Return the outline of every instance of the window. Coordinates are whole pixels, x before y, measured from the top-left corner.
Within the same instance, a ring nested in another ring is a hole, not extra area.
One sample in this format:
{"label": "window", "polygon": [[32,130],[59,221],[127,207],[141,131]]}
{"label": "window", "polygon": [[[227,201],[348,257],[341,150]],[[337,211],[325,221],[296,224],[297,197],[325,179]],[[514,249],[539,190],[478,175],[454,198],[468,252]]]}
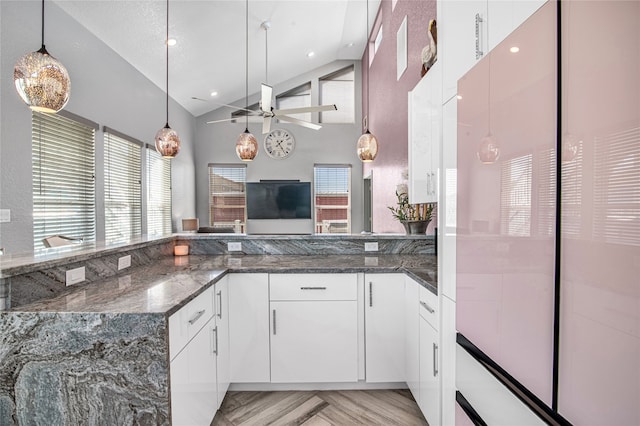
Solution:
{"label": "window", "polygon": [[104,133],[105,213],[105,242],[128,240],[133,237],[141,235],[142,198],[141,189],[141,155],[142,143],[105,127]]}
{"label": "window", "polygon": [[147,235],[162,235],[172,233],[171,201],[171,160],[164,158],[151,146],[147,146],[147,156],[146,160],[147,164]]}
{"label": "window", "polygon": [[405,16],[397,32],[396,40],[397,44],[397,80],[399,80],[402,75],[407,67],[407,59],[408,55],[407,42],[407,16]]}
{"label": "window", "polygon": [[377,53],[382,41],[383,37],[383,29],[382,25],[380,25],[374,43],[374,55]]}
{"label": "window", "polygon": [[315,214],[316,233],[351,233],[351,165],[314,165],[314,174]]}
{"label": "window", "polygon": [[353,65],[324,77],[319,80],[320,99],[320,103],[324,105],[336,104],[337,111],[320,112],[320,123],[355,123],[355,89],[354,78],[355,74]]}
{"label": "window", "polygon": [[96,240],[95,182],[95,131],[98,127],[96,124],[67,112],[56,114],[32,112],[32,143],[34,250],[44,248],[43,238],[54,235],[59,235],[91,241]]}
{"label": "window", "polygon": [[514,158],[503,162],[501,168],[501,233],[504,235],[515,236],[531,236],[531,210],[532,166],[532,154],[528,154],[523,156]]}
{"label": "window", "polygon": [[[276,99],[276,109],[284,109],[304,107],[311,107],[311,83],[309,82],[277,96]],[[298,114],[287,114],[287,115],[301,120],[312,121],[311,113],[302,113]]]}
{"label": "window", "polygon": [[246,164],[239,165],[209,164],[209,197],[210,227],[226,228],[233,227],[236,232],[244,232],[246,221]]}

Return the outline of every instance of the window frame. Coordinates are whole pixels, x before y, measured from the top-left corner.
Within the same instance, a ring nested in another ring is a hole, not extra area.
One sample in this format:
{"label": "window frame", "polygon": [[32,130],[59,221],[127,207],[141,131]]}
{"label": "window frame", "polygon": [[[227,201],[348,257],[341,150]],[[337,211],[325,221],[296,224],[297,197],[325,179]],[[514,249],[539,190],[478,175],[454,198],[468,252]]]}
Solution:
{"label": "window frame", "polygon": [[[316,234],[350,234],[352,227],[352,164],[314,164],[314,220],[314,228]],[[319,202],[320,194],[324,194],[328,197],[334,197],[345,196],[344,194],[336,191],[319,192],[318,188],[320,184],[318,176],[319,169],[323,169],[327,170],[334,169],[344,169],[347,173],[346,189],[347,205],[341,205],[323,204]],[[346,210],[346,219],[342,219],[334,218],[325,220],[321,219],[321,210]],[[336,229],[341,229],[344,222],[346,228],[340,232],[332,232],[332,229],[335,224]]]}

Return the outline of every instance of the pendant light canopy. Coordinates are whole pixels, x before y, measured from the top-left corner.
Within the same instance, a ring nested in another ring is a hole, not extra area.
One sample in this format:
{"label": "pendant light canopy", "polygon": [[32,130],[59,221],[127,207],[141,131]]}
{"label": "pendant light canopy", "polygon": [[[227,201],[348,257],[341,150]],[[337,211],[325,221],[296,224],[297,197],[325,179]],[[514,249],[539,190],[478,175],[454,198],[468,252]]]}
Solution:
{"label": "pendant light canopy", "polygon": [[34,111],[53,113],[60,111],[67,104],[70,94],[70,79],[67,71],[60,61],[48,54],[44,42],[44,0],[42,0],[41,48],[20,58],[14,66],[14,84],[19,95],[26,104]]}
{"label": "pendant light canopy", "polygon": [[[370,162],[374,161],[378,153],[378,139],[372,134],[371,134],[368,127],[369,121],[368,117],[369,113],[369,104],[370,94],[369,89],[370,69],[367,73],[367,117],[365,121],[365,131],[359,138],[357,144],[357,152],[358,156],[362,162]],[[367,52],[369,52],[369,2],[367,0],[366,5],[366,26],[365,30],[366,34],[365,41],[366,39]]]}
{"label": "pendant light canopy", "polygon": [[245,121],[246,127],[244,132],[238,136],[236,143],[236,153],[240,160],[245,161],[253,161],[257,155],[258,151],[258,143],[254,135],[249,132],[248,127],[248,109],[249,111],[248,102],[248,0],[246,0],[246,17],[246,29],[245,64]]}
{"label": "pendant light canopy", "polygon": [[155,143],[156,149],[164,158],[175,158],[180,151],[181,143],[180,139],[176,131],[169,126],[169,42],[169,0],[166,1],[166,36],[165,40],[166,54],[166,125],[158,131],[155,137]]}

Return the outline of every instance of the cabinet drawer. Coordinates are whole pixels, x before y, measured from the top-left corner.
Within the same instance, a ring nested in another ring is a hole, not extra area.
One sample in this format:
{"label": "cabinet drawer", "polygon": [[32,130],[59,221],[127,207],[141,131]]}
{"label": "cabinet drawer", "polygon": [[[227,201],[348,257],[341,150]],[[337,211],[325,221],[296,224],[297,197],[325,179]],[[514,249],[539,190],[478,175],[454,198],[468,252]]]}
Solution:
{"label": "cabinet drawer", "polygon": [[420,306],[419,310],[422,317],[426,320],[437,330],[439,329],[438,325],[438,296],[433,293],[424,287],[420,285]]}
{"label": "cabinet drawer", "polygon": [[170,359],[173,359],[184,347],[190,339],[194,337],[197,333],[214,315],[214,306],[213,301],[214,287],[211,286],[181,309],[169,317],[169,335]]}
{"label": "cabinet drawer", "polygon": [[357,300],[357,274],[270,274],[270,300]]}

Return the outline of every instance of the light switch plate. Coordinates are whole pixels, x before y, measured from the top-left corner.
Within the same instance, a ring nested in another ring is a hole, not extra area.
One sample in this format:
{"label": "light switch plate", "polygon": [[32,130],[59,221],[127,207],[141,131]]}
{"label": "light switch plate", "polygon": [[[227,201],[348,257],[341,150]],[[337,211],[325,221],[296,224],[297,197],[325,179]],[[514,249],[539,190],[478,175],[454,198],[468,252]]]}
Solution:
{"label": "light switch plate", "polygon": [[66,271],[66,286],[68,286],[79,283],[85,280],[85,266]]}
{"label": "light switch plate", "polygon": [[365,242],[364,246],[365,252],[377,252],[378,250],[378,242]]}
{"label": "light switch plate", "polygon": [[229,252],[236,251],[242,251],[242,246],[241,242],[228,242],[228,250]]}
{"label": "light switch plate", "polygon": [[118,270],[121,270],[127,268],[131,266],[131,255],[125,255],[127,256],[120,257],[118,260]]}
{"label": "light switch plate", "polygon": [[12,221],[11,220],[10,209],[0,209],[0,223],[4,223]]}

